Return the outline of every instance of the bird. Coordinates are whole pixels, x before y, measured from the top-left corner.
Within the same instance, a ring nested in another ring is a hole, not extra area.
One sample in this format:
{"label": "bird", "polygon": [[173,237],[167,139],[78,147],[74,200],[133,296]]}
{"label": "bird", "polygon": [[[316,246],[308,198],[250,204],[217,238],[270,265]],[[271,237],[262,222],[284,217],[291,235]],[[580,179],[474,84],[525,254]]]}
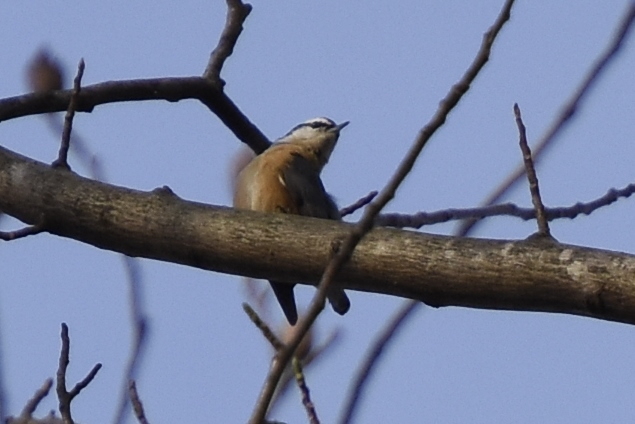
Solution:
{"label": "bird", "polygon": [[[321,171],[328,161],[335,147],[342,129],[348,125],[348,121],[338,124],[329,118],[317,117],[306,121],[293,127],[288,133],[274,142],[269,148],[249,162],[238,175],[235,186],[233,204],[234,208],[266,212],[292,214],[332,220],[342,220],[338,208],[334,200],[326,191],[320,177]],[[296,324],[298,317],[294,294],[294,283],[270,281],[271,286],[288,322],[292,325]],[[350,301],[342,288],[332,287],[327,296],[332,307],[339,315],[343,315],[350,309]]]}

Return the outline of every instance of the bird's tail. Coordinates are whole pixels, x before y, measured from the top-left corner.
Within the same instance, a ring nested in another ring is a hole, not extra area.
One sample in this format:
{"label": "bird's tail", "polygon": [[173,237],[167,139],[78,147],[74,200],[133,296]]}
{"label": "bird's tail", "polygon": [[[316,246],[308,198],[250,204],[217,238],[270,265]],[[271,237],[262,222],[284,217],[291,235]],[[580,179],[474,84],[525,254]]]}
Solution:
{"label": "bird's tail", "polygon": [[298,315],[293,290],[295,284],[284,283],[280,282],[270,281],[271,286],[276,297],[290,325],[295,325],[298,319]]}
{"label": "bird's tail", "polygon": [[327,297],[334,311],[343,316],[350,308],[350,301],[343,289],[339,288],[331,288],[328,293]]}
{"label": "bird's tail", "polygon": [[[290,325],[295,325],[298,319],[298,315],[293,290],[295,284],[292,284],[280,282],[270,281],[271,286],[276,297]],[[327,296],[330,304],[334,311],[341,315],[347,313],[350,308],[350,301],[343,289],[339,288],[331,288]]]}

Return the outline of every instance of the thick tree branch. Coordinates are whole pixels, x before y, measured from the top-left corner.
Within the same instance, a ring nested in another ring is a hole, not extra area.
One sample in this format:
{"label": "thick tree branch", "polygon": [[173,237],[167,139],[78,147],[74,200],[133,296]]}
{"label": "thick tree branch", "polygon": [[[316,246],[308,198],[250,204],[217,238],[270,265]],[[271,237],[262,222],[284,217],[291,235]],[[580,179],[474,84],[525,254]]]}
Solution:
{"label": "thick tree branch", "polygon": [[[317,282],[329,258],[332,241],[346,236],[352,228],[350,224],[300,217],[242,211],[185,201],[163,189],[148,193],[109,185],[80,177],[71,172],[59,170],[0,148],[0,209],[30,225],[45,217],[46,231],[120,253],[182,264],[219,272],[285,281]],[[364,238],[338,276],[337,282],[345,288],[417,299],[433,306],[462,306],[480,308],[567,313],[635,324],[635,256],[619,253],[553,243],[466,239],[430,235],[394,229],[376,228]]]}
{"label": "thick tree branch", "polygon": [[[243,142],[259,153],[265,150],[271,143],[248,119],[225,93],[204,77],[176,77],[165,78],[112,81],[82,87],[77,99],[76,112],[90,112],[98,105],[117,102],[151,100],[166,100],[172,102],[188,99],[195,99],[200,101],[206,106]],[[44,93],[34,93],[0,100],[0,122],[19,117],[67,110],[73,90],[63,90]]]}

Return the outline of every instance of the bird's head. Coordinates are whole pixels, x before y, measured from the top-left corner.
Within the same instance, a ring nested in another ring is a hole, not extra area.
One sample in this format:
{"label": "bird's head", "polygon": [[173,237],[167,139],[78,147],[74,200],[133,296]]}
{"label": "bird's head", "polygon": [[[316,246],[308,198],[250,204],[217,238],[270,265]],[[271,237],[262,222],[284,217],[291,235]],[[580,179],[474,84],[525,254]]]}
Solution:
{"label": "bird's head", "polygon": [[349,124],[349,121],[337,124],[329,118],[321,117],[317,117],[306,121],[293,127],[288,133],[277,141],[280,143],[289,143],[300,144],[312,150],[321,166],[323,166],[327,163],[339,137],[340,131]]}

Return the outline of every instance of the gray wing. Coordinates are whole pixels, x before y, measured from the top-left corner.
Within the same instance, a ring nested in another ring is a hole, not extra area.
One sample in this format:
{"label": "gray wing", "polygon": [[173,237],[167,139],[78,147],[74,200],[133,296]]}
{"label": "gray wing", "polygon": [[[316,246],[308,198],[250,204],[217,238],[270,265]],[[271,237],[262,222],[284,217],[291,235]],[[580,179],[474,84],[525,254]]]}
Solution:
{"label": "gray wing", "polygon": [[[318,173],[313,165],[310,161],[299,155],[295,154],[289,166],[283,173],[283,178],[289,192],[298,208],[300,214],[304,216],[309,216],[319,218],[337,220],[341,219],[337,206],[331,197],[325,190]],[[350,308],[350,302],[346,294],[341,288],[334,287],[329,290],[327,296],[334,310],[341,315],[345,314]]]}
{"label": "gray wing", "polygon": [[319,175],[313,164],[308,160],[298,154],[294,154],[292,160],[287,168],[283,172],[283,178],[287,188],[299,210],[300,215],[309,216],[318,218],[338,220],[341,218],[337,206],[331,197],[325,190]]}

